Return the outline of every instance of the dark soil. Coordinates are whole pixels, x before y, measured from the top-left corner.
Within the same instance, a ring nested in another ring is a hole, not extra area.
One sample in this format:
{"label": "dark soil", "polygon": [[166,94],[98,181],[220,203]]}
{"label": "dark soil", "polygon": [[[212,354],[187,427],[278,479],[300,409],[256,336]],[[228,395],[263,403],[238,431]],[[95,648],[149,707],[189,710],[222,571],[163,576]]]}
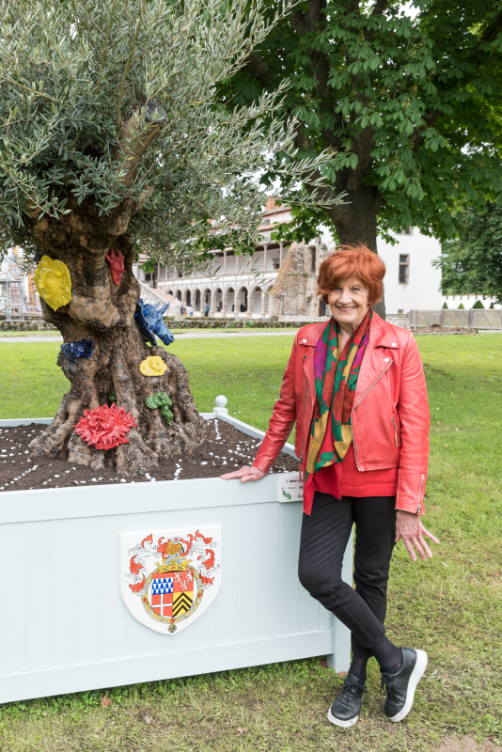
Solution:
{"label": "dark soil", "polygon": [[[216,477],[253,462],[260,440],[249,437],[223,421],[211,420],[207,422],[207,441],[190,455],[181,455],[173,460],[162,459],[150,473],[139,473],[125,478],[112,469],[96,470],[69,462],[62,458],[31,458],[27,445],[47,427],[36,423],[25,426],[10,428],[0,428],[0,492],[5,491],[75,487],[81,485],[99,485],[132,482],[141,483],[158,481]],[[272,473],[298,471],[298,462],[287,454],[281,453],[273,465]]]}

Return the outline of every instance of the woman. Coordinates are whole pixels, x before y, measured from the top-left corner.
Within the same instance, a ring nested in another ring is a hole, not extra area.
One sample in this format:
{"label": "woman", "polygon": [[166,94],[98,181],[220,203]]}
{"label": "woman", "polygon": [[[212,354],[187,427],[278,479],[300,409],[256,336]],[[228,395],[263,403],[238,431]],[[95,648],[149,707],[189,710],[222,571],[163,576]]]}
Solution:
{"label": "woman", "polygon": [[[385,715],[394,722],[402,721],[412,708],[415,690],[428,662],[424,650],[396,647],[385,635],[386,595],[390,561],[395,542],[402,539],[412,559],[433,557],[425,538],[438,542],[421,524],[427,473],[430,417],[424,373],[416,342],[410,332],[382,320],[371,308],[382,296],[385,266],[376,254],[361,246],[341,249],[321,264],[317,290],[333,314],[329,322],[304,326],[297,334],[270,425],[253,465],[221,477],[249,482],[263,478],[281,450],[296,421],[296,452],[300,459],[300,472],[304,479],[304,506],[299,561],[299,579],[305,588],[351,630],[353,660],[341,691],[328,712],[328,719],[338,726],[349,727],[356,723],[365,691],[366,663],[372,655],[378,661],[387,692]],[[354,522],[356,527],[354,567],[355,590],[341,580],[342,559]]]}

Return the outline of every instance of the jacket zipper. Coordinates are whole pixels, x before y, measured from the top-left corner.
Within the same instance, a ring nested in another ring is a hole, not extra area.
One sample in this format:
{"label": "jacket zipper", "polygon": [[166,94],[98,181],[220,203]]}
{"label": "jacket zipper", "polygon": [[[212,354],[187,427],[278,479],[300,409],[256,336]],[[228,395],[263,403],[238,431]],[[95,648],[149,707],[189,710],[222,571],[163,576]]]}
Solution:
{"label": "jacket zipper", "polygon": [[421,510],[421,503],[422,489],[424,484],[425,478],[425,474],[422,474],[421,479],[421,483],[419,493],[417,510],[417,514],[419,514],[420,516]]}
{"label": "jacket zipper", "polygon": [[398,438],[397,426],[393,415],[392,417],[392,421],[394,426],[395,442],[396,447],[399,447]]}
{"label": "jacket zipper", "polygon": [[[353,406],[351,415],[360,403],[370,390],[386,372],[391,365],[393,361],[391,359],[389,363],[371,384],[370,384],[366,390],[361,396],[357,403]],[[357,454],[356,444],[354,438],[353,434],[353,440],[354,454],[357,468],[360,470]]]}
{"label": "jacket zipper", "polygon": [[[304,482],[304,474],[302,470],[302,464],[305,444],[306,438],[306,434],[304,431],[304,436],[302,441],[302,445],[300,454],[299,469],[299,475],[300,481]],[[308,379],[306,379],[305,395],[304,402],[304,414],[306,413],[307,401],[308,397],[310,394]]]}

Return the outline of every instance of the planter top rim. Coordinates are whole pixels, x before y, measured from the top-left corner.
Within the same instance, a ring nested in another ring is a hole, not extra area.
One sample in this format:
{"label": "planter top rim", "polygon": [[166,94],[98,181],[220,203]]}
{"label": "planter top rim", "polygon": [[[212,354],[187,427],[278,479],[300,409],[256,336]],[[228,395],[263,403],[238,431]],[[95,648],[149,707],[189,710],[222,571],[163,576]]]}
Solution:
{"label": "planter top rim", "polygon": [[[4,491],[0,492],[0,522],[7,521],[5,513],[7,507],[11,505],[44,505],[61,507],[68,504],[67,498],[71,497],[73,504],[78,506],[102,504],[115,510],[104,514],[139,511],[153,511],[161,509],[174,508],[179,509],[181,504],[172,498],[166,500],[165,497],[182,497],[189,500],[182,505],[188,508],[195,506],[192,497],[204,490],[204,496],[219,500],[216,505],[226,506],[233,502],[227,497],[230,490],[239,488],[237,500],[235,490],[231,494],[234,503],[257,503],[265,490],[264,485],[268,486],[266,477],[260,482],[259,489],[253,487],[257,484],[242,485],[239,481],[225,481],[218,477],[169,480],[148,481],[84,485],[73,488],[57,488]],[[200,413],[205,420],[218,419],[225,421],[246,435],[260,439],[264,437],[265,433],[227,414],[225,409],[216,409],[214,413]],[[16,420],[0,420],[0,428],[11,428],[36,423],[48,425],[52,422],[53,418],[33,418]],[[134,499],[136,488],[148,489],[149,495],[157,497],[156,500],[142,502],[137,510],[138,502]],[[116,504],[107,505],[102,495],[115,494],[120,489],[122,509],[117,511]],[[268,477],[272,483],[270,490],[278,484],[272,480],[278,476],[293,475],[297,473],[271,473]],[[293,445],[285,444],[283,451],[296,458]],[[80,515],[71,513],[65,516],[95,516],[96,512],[90,511]],[[263,497],[263,501],[271,500],[268,493]],[[211,505],[202,502],[201,506]],[[7,517],[16,516],[8,513]],[[87,498],[91,493],[92,499]]]}

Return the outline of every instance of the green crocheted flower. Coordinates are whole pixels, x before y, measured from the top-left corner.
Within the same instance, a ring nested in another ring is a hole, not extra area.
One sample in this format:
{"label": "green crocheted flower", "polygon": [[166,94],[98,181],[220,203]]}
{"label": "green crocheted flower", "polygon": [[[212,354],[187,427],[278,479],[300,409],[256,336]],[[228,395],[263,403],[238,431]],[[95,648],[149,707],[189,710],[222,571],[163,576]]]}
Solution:
{"label": "green crocheted flower", "polygon": [[170,397],[165,392],[157,392],[146,398],[145,402],[148,408],[152,409],[160,409],[160,413],[165,419],[169,426],[173,419],[173,414],[169,408],[172,404]]}

